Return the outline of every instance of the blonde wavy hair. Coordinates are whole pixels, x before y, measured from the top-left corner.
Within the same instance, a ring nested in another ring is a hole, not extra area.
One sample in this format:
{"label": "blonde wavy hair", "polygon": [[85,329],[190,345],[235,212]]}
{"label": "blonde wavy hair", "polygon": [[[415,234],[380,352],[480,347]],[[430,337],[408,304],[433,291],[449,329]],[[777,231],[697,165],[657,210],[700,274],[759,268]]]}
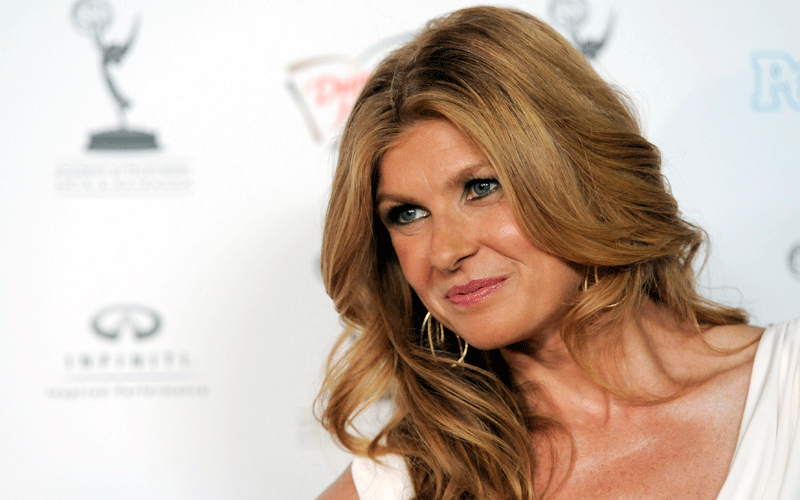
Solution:
{"label": "blonde wavy hair", "polygon": [[[579,52],[547,25],[524,12],[490,7],[464,9],[432,21],[409,43],[386,57],[366,83],[344,129],[324,228],[322,269],[325,285],[346,327],[331,355],[318,406],[320,421],[348,451],[375,458],[391,452],[405,457],[418,499],[531,499],[543,494],[534,490],[535,456],[531,437],[546,434],[557,425],[521,403],[521,389],[511,382],[506,364],[496,351],[471,350],[465,363],[453,364],[458,345],[440,345],[435,356],[420,329],[425,310],[403,276],[387,232],[376,215],[374,197],[382,158],[406,130],[423,120],[440,119],[450,122],[474,143],[493,167],[521,227],[536,246],[571,263],[586,274],[585,290],[564,319],[563,337],[573,357],[588,374],[611,389],[616,386],[598,372],[593,346],[615,344],[608,327],[649,299],[699,330],[711,325],[745,322],[745,312],[711,303],[696,292],[693,262],[705,239],[702,231],[682,218],[661,174],[659,151],[641,136],[634,114],[622,95],[599,77]],[[388,396],[394,408],[391,419],[376,436],[363,436],[353,423],[356,417],[377,401]]]}

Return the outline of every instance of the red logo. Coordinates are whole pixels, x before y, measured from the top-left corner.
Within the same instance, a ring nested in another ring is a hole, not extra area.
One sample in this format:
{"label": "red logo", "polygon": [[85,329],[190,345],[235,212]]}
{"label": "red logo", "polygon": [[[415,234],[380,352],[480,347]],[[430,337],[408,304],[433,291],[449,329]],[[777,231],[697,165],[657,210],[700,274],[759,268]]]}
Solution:
{"label": "red logo", "polygon": [[316,142],[326,142],[339,135],[356,98],[374,68],[391,49],[410,39],[412,34],[405,34],[389,38],[375,44],[357,57],[337,55],[318,56],[291,64],[288,68],[289,77],[288,88],[301,111]]}

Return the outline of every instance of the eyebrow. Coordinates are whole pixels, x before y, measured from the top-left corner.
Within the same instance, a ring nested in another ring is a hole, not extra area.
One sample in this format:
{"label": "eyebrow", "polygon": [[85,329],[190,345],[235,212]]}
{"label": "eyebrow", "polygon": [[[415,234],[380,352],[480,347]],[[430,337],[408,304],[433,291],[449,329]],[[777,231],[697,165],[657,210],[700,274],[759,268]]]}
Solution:
{"label": "eyebrow", "polygon": [[[468,164],[458,170],[449,178],[445,184],[446,189],[458,189],[468,181],[476,177],[476,173],[485,168],[492,168],[484,159],[477,162]],[[405,195],[400,195],[378,191],[376,194],[375,205],[376,207],[388,198],[402,203],[415,204],[414,200]]]}
{"label": "eyebrow", "polygon": [[468,181],[475,178],[478,171],[488,167],[491,168],[484,159],[474,163],[468,164],[458,171],[450,178],[446,184],[448,188],[452,189],[461,187]]}

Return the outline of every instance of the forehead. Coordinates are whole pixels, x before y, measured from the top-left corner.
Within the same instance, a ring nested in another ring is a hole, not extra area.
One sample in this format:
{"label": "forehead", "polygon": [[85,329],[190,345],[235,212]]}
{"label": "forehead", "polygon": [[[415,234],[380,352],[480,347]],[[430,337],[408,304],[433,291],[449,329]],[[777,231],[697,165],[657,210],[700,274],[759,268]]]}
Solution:
{"label": "forehead", "polygon": [[378,194],[394,185],[422,175],[431,180],[438,177],[444,178],[459,171],[486,165],[486,159],[470,140],[452,124],[443,120],[429,120],[414,125],[399,136],[383,157],[378,168]]}

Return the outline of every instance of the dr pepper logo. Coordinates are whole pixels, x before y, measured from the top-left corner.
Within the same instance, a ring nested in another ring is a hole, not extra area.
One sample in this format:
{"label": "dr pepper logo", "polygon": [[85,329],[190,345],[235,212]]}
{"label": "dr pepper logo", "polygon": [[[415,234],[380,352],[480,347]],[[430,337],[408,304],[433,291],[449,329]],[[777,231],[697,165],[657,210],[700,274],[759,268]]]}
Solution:
{"label": "dr pepper logo", "polygon": [[332,55],[317,56],[290,64],[287,69],[289,77],[287,86],[303,115],[315,141],[325,143],[339,135],[355,100],[371,72],[381,59],[393,48],[410,39],[412,35],[404,34],[383,40],[373,45],[358,56]]}

